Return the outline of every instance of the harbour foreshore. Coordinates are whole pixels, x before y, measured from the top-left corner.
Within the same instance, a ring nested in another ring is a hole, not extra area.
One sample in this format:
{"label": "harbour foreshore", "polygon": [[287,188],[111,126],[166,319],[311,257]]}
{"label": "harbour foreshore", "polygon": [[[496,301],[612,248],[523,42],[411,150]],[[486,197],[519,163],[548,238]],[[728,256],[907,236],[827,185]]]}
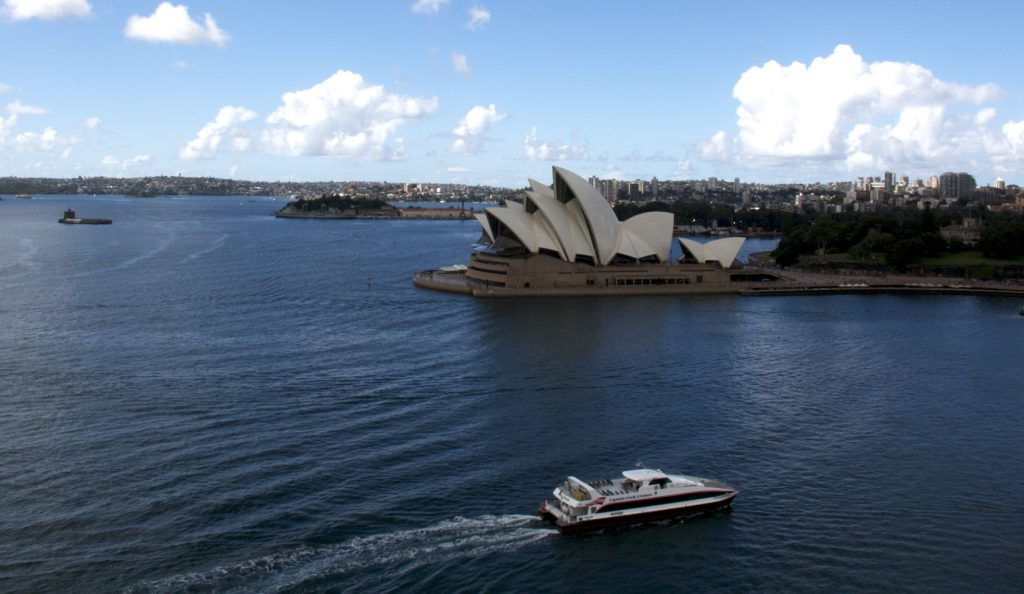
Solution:
{"label": "harbour foreshore", "polygon": [[564,288],[528,288],[474,287],[467,283],[464,271],[435,270],[418,271],[413,277],[413,283],[422,288],[487,298],[514,297],[621,296],[668,296],[731,294],[745,296],[900,293],[907,294],[968,294],[1014,296],[1024,297],[1024,284],[1002,282],[898,275],[861,277],[774,271],[782,277],[779,281],[757,282],[733,282],[725,286],[712,284],[692,285]]}

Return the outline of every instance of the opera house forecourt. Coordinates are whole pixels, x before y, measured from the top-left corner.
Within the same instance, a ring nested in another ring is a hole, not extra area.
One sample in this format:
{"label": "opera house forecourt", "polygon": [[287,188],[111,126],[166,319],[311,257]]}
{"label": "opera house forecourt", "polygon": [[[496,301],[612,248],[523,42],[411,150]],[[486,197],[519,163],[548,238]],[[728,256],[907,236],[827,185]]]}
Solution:
{"label": "opera house forecourt", "polygon": [[733,267],[744,238],[724,238],[705,243],[679,238],[683,256],[677,262],[670,259],[674,214],[648,211],[621,222],[600,192],[580,176],[560,167],[553,167],[553,183],[551,187],[531,179],[522,202],[508,201],[504,207],[491,207],[475,215],[483,229],[482,244],[471,252],[468,265],[458,265],[415,273],[413,281],[419,287],[486,297],[611,295],[667,295],[705,293],[731,293],[778,278],[769,273]]}

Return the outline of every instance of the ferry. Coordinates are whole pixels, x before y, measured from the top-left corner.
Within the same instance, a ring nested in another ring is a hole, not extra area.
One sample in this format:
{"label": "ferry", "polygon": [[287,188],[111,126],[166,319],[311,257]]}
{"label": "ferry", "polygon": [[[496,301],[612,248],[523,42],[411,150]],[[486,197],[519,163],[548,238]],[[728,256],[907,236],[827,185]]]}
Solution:
{"label": "ferry", "polygon": [[542,517],[554,523],[564,535],[613,527],[708,513],[728,508],[739,492],[723,482],[712,479],[665,473],[660,470],[642,468],[624,471],[621,478],[586,481],[570,476],[553,491],[554,499],[542,502],[539,510]]}
{"label": "ferry", "polygon": [[33,195],[22,193],[15,196],[16,199],[31,199]]}

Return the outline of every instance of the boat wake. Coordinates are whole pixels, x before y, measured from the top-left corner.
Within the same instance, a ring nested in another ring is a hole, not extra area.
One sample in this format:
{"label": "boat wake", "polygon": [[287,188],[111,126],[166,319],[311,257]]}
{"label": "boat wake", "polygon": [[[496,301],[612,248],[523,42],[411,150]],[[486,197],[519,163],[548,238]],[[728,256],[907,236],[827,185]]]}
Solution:
{"label": "boat wake", "polygon": [[223,247],[229,236],[228,234],[222,234],[213,241],[210,246],[207,247],[194,252],[190,254],[180,261],[179,264],[185,264],[207,255]]}
{"label": "boat wake", "polygon": [[128,592],[213,591],[280,591],[314,585],[317,580],[329,579],[354,582],[352,586],[369,587],[382,580],[391,579],[423,566],[477,557],[518,548],[556,534],[557,530],[546,528],[535,515],[486,515],[474,518],[457,517],[427,527],[355,538],[338,544],[319,547],[302,547],[200,572],[183,574],[163,579],[141,582],[127,589]]}

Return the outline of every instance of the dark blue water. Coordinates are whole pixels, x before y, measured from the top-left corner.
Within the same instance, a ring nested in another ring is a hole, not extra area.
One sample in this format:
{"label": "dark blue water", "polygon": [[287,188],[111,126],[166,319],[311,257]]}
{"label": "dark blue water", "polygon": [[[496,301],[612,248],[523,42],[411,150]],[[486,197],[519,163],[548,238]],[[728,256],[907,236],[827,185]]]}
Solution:
{"label": "dark blue water", "polygon": [[[422,589],[451,591],[818,590],[1012,591],[1024,584],[1024,369],[1024,321],[1013,298],[889,296],[614,298],[483,301],[415,289],[409,278],[418,269],[464,262],[479,230],[474,222],[274,220],[280,201],[212,198],[142,200],[41,198],[0,204],[0,591],[376,591]],[[720,478],[742,490],[731,514],[567,539],[531,517],[537,505],[564,476],[607,477],[641,460],[651,467]],[[114,218],[112,227],[64,226],[55,222],[68,204],[82,216]]]}

